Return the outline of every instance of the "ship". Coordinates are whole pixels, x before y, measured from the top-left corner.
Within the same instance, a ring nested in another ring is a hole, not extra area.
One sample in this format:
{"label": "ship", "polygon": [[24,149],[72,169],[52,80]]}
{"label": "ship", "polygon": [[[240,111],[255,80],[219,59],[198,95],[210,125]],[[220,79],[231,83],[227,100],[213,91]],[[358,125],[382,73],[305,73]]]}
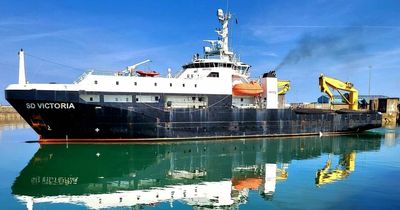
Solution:
{"label": "ship", "polygon": [[138,67],[150,61],[146,60],[130,66],[121,71],[110,73],[91,71],[84,72],[76,81],[70,84],[35,84],[26,82],[24,50],[19,51],[19,83],[9,85],[5,91],[6,99],[39,135],[41,142],[66,141],[126,141],[209,139],[297,136],[341,134],[359,132],[381,126],[381,116],[378,112],[368,111],[357,111],[311,110],[278,107],[278,80],[274,71],[266,72],[254,80],[250,76],[251,66],[243,62],[229,47],[228,25],[232,15],[218,8],[217,17],[221,27],[216,30],[218,40],[205,40],[208,44],[203,50],[203,55],[194,54],[190,62],[183,65],[181,70],[174,76],[169,68],[165,77],[160,76],[159,72],[139,70]]}

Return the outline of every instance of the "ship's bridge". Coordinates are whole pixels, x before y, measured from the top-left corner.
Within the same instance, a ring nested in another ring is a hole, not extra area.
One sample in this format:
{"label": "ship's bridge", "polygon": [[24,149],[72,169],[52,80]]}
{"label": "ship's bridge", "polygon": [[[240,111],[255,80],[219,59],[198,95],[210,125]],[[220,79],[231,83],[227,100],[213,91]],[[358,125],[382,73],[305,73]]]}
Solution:
{"label": "ship's bridge", "polygon": [[237,71],[246,72],[250,69],[250,65],[245,64],[240,62],[239,63],[229,62],[222,62],[219,60],[214,60],[204,59],[201,60],[197,60],[193,62],[184,65],[181,67],[185,70],[191,68],[229,68]]}
{"label": "ship's bridge", "polygon": [[189,63],[182,66],[182,71],[176,76],[179,78],[188,78],[190,79],[194,78],[215,77],[221,77],[221,75],[226,75],[223,77],[227,77],[231,78],[233,74],[234,75],[241,75],[241,77],[249,78],[249,70],[251,66],[240,62],[225,61],[220,59],[196,59]]}

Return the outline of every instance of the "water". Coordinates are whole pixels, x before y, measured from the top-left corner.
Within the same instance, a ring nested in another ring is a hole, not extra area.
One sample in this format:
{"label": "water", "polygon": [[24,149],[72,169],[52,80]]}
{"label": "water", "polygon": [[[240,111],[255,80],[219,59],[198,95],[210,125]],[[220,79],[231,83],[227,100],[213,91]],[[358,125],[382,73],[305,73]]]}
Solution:
{"label": "water", "polygon": [[0,209],[98,209],[105,208],[128,209],[154,208],[203,209],[217,208],[230,209],[400,209],[400,181],[400,128],[386,129],[377,129],[370,133],[359,135],[331,137],[317,137],[278,139],[206,141],[164,144],[73,144],[43,145],[25,142],[37,139],[37,135],[22,122],[7,122],[0,125]]}

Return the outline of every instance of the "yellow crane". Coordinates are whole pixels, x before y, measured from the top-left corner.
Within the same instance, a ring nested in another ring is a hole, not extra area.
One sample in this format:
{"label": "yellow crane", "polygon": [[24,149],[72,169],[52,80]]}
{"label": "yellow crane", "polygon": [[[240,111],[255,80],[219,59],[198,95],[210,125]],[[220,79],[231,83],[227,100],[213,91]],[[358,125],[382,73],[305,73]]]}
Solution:
{"label": "yellow crane", "polygon": [[[332,108],[332,102],[334,98],[333,94],[330,89],[331,88],[336,89],[343,99],[349,106],[350,111],[351,110],[358,110],[358,90],[354,88],[354,85],[350,82],[344,82],[330,77],[324,76],[322,73],[319,78],[319,85],[321,92],[322,92],[326,93],[329,97],[331,106]],[[349,92],[349,96],[348,98],[341,93],[340,90],[348,91]]]}
{"label": "yellow crane", "polygon": [[356,155],[355,151],[353,151],[347,154],[344,154],[339,162],[340,167],[335,168],[337,169],[330,170],[331,165],[331,161],[330,157],[323,168],[318,170],[316,174],[315,183],[318,187],[324,184],[328,184],[337,181],[342,180],[348,177],[350,173],[354,171],[355,169],[355,161]]}
{"label": "yellow crane", "polygon": [[287,172],[285,167],[282,166],[281,168],[277,168],[276,177],[277,180],[279,181],[283,181],[287,179],[288,177],[288,172]]}
{"label": "yellow crane", "polygon": [[290,89],[290,81],[288,80],[278,80],[278,95],[285,95],[288,90]]}

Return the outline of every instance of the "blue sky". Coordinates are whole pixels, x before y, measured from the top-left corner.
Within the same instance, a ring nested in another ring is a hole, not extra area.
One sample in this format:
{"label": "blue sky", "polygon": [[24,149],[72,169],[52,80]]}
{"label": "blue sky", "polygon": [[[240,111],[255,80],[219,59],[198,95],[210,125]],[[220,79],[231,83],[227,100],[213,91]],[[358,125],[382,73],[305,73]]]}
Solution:
{"label": "blue sky", "polygon": [[[26,59],[27,78],[31,83],[44,82],[71,83],[86,69],[108,71],[121,70],[127,66],[150,58],[152,63],[142,68],[156,70],[165,75],[168,67],[172,67],[173,73],[179,71],[182,64],[187,63],[194,53],[202,53],[203,40],[217,38],[214,29],[219,26],[216,17],[216,9],[221,8],[226,9],[227,5],[225,0],[210,0],[192,1],[188,0],[130,1],[45,1],[10,1],[2,0],[0,4],[0,84],[4,88],[9,84],[17,82],[18,66],[17,52],[22,47],[27,54]],[[257,77],[264,72],[278,66],[285,60],[284,64],[277,72],[279,79],[287,79],[292,81],[292,88],[287,95],[288,102],[315,101],[320,94],[318,86],[318,75],[322,73],[343,80],[353,82],[361,94],[368,94],[369,71],[371,71],[371,94],[379,94],[399,97],[400,83],[400,0],[329,0],[299,1],[295,0],[259,1],[236,1],[230,0],[228,7],[239,23],[231,22],[231,46],[244,62],[252,65],[252,76]],[[0,94],[0,104],[6,103],[3,90]]]}

